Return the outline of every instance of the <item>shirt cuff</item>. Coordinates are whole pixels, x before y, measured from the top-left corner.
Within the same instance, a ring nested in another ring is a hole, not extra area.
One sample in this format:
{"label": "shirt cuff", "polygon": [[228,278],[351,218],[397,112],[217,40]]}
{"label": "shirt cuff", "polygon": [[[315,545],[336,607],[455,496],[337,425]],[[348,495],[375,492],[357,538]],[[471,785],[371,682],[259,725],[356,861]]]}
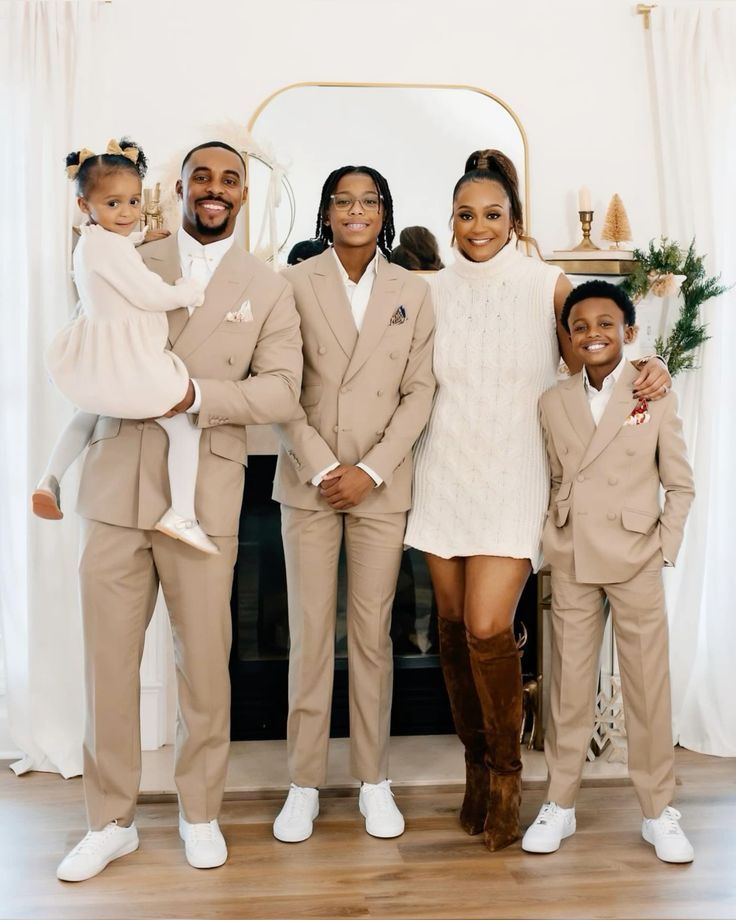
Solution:
{"label": "shirt cuff", "polygon": [[195,414],[200,411],[201,403],[201,392],[198,384],[196,380],[192,379],[192,382],[194,390],[194,401],[190,407],[186,411],[191,414]]}
{"label": "shirt cuff", "polygon": [[318,487],[325,475],[335,469],[340,465],[338,462],[335,462],[317,474],[312,478],[311,483],[313,486]]}
{"label": "shirt cuff", "polygon": [[380,486],[383,482],[383,479],[374,471],[364,463],[360,462],[356,466],[365,472],[374,480],[376,487]]}

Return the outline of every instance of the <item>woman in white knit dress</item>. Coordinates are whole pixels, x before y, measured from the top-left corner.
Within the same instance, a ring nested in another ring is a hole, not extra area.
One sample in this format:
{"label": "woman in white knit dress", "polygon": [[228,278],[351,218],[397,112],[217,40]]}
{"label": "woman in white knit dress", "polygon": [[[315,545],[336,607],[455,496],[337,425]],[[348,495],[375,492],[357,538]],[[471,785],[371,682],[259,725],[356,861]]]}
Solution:
{"label": "woman in white knit dress", "polygon": [[[460,815],[461,826],[471,835],[484,831],[485,844],[491,851],[505,847],[520,837],[519,814],[521,784],[520,731],[522,694],[520,660],[513,629],[515,609],[530,571],[539,567],[542,526],[548,503],[549,472],[538,412],[538,397],[554,384],[561,352],[571,370],[576,371],[567,336],[557,322],[571,283],[558,269],[520,253],[516,242],[523,237],[523,218],[515,167],[500,151],[486,150],[472,154],[453,194],[453,229],[457,252],[455,262],[434,278],[436,325],[434,367],[438,385],[431,417],[415,451],[414,491],[405,543],[426,553],[438,609],[441,661],[456,728],[466,752],[466,791]],[[663,364],[654,360],[638,380],[640,395],[650,398],[671,380]]]}
{"label": "woman in white knit dress", "polygon": [[147,168],[142,150],[126,139],[109,143],[105,154],[96,155],[86,149],[67,156],[67,174],[76,181],[79,207],[87,215],[73,259],[75,282],[80,299],[78,315],[58,333],[47,351],[46,364],[54,383],[79,410],[59,437],[44,474],[32,496],[32,507],[35,514],[50,519],[61,519],[59,480],[88,443],[100,414],[120,418],[155,418],[166,430],[169,440],[168,468],[172,505],[155,527],[211,555],[220,552],[197,523],[194,508],[200,432],[183,413],[165,416],[186,398],[191,382],[183,361],[168,349],[168,323],[165,311],[196,307],[204,302],[204,289],[198,281],[188,279],[171,286],[146,267],[135,247],[145,235],[136,231],[140,219],[142,178]]}

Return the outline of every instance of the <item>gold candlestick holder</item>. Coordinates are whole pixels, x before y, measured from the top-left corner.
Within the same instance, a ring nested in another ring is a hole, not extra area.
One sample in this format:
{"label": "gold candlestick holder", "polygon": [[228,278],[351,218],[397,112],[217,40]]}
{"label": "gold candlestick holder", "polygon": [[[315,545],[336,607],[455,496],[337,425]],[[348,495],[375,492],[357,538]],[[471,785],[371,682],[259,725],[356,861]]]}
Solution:
{"label": "gold candlestick holder", "polygon": [[594,211],[578,211],[581,224],[583,236],[582,241],[571,251],[595,251],[601,249],[594,244],[590,238],[591,229]]}
{"label": "gold candlestick holder", "polygon": [[143,204],[143,220],[145,228],[151,230],[159,230],[163,229],[163,216],[160,204],[160,183],[156,183],[154,189],[147,188],[143,190],[144,201]]}

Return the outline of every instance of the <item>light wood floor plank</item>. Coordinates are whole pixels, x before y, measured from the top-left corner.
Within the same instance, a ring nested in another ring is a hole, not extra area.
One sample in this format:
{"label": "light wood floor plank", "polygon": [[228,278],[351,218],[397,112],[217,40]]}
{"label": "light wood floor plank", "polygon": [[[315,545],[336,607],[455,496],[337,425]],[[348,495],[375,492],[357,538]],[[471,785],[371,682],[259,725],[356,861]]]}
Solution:
{"label": "light wood floor plank", "polygon": [[[55,864],[85,832],[81,782],[43,773],[17,778],[7,769],[0,770],[0,917],[21,920],[107,920],[163,918],[210,920],[297,920],[311,918],[366,918],[406,920],[475,920],[479,918],[687,918],[731,920],[736,917],[736,761],[678,751],[678,806],[683,812],[683,824],[696,849],[696,862],[690,866],[663,865],[639,836],[640,814],[631,786],[585,786],[578,799],[578,831],[556,855],[538,856],[523,853],[518,845],[496,854],[486,853],[479,838],[467,838],[456,825],[460,791],[414,792],[398,797],[407,821],[407,832],[397,840],[379,841],[365,835],[355,796],[325,796],[311,841],[287,846],[273,839],[270,825],[281,804],[274,797],[225,802],[221,821],[231,856],[224,868],[203,872],[188,868],[178,836],[176,805],[172,801],[144,802],[137,814],[142,849],[116,862],[97,878],[76,885],[56,881]],[[531,822],[541,801],[542,790],[527,789],[522,814],[524,824]]]}

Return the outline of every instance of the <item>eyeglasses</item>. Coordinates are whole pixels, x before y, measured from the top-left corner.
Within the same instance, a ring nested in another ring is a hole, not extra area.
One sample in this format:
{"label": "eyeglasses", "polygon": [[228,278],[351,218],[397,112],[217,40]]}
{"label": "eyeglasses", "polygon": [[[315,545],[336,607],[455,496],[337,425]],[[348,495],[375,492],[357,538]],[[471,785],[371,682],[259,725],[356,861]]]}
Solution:
{"label": "eyeglasses", "polygon": [[356,202],[359,202],[362,208],[367,211],[375,211],[379,210],[382,199],[380,195],[374,194],[370,194],[357,198],[351,196],[346,194],[334,194],[329,197],[338,211],[347,211],[353,208]]}

